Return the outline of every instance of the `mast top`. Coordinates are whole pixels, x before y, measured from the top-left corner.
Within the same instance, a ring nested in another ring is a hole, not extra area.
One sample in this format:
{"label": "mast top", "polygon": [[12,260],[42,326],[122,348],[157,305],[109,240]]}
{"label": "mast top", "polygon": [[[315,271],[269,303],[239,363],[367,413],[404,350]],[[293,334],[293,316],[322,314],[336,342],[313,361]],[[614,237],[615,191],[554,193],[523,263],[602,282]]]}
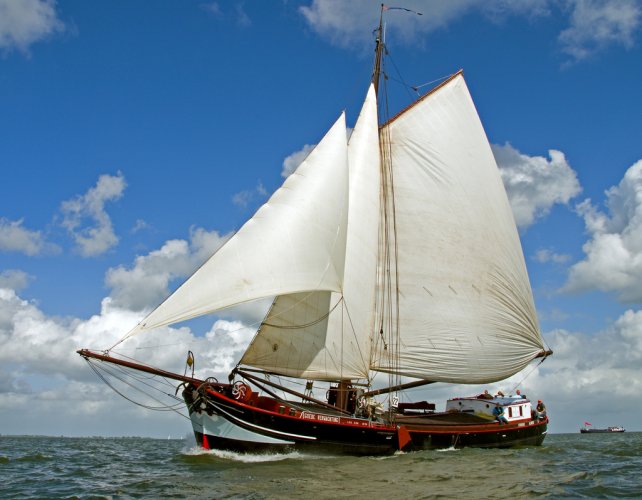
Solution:
{"label": "mast top", "polygon": [[385,6],[382,2],[381,6],[380,19],[379,25],[376,31],[377,33],[375,44],[375,59],[373,71],[372,82],[374,86],[375,94],[378,94],[379,83],[381,75],[381,64],[384,47],[383,18],[383,13],[385,9]]}

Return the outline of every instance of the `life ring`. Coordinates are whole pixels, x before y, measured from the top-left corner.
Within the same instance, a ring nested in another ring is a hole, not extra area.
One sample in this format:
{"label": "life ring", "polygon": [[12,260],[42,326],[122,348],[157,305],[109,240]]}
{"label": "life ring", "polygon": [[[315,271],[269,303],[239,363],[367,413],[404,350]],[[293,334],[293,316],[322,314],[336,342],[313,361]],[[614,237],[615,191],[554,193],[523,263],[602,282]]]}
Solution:
{"label": "life ring", "polygon": [[248,384],[242,381],[238,381],[234,383],[232,390],[232,398],[240,402],[248,401],[252,394],[252,391]]}

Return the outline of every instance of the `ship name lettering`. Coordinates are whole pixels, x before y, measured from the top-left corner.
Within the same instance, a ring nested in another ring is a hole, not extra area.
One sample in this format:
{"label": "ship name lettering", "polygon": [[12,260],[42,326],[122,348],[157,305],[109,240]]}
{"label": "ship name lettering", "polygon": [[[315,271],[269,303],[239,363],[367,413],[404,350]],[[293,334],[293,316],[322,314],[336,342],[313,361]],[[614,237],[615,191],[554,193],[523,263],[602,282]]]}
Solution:
{"label": "ship name lettering", "polygon": [[323,421],[329,422],[340,423],[339,417],[320,415],[312,413],[307,412],[303,412],[300,414],[300,418],[308,420],[312,420]]}

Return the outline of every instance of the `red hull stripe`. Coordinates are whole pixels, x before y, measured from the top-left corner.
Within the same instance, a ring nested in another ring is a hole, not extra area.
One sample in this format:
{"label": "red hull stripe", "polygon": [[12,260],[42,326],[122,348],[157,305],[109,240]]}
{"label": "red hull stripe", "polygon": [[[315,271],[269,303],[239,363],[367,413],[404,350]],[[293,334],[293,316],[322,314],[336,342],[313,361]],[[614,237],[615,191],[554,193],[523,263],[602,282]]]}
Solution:
{"label": "red hull stripe", "polygon": [[422,426],[422,428],[417,427],[413,428],[412,425],[408,426],[409,432],[413,434],[453,434],[476,433],[496,433],[501,430],[511,431],[514,430],[531,428],[548,423],[548,420],[535,424],[520,426],[512,424],[498,425],[490,427],[470,426],[466,427],[462,426],[454,426],[446,428],[443,427],[439,428],[435,427],[429,428]]}

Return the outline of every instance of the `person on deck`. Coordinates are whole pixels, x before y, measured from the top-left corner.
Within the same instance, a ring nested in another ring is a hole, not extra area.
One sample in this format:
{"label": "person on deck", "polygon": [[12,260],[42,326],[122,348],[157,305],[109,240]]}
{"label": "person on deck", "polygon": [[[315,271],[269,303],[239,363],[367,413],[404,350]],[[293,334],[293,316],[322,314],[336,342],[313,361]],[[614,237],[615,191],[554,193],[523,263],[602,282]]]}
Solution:
{"label": "person on deck", "polygon": [[495,415],[496,419],[499,423],[500,425],[504,424],[508,424],[508,422],[505,416],[504,415],[504,408],[497,404],[493,410],[493,415]]}
{"label": "person on deck", "polygon": [[543,400],[538,400],[538,403],[536,407],[536,420],[545,419],[547,414],[545,404],[541,401]]}
{"label": "person on deck", "polygon": [[514,396],[518,398],[522,398],[526,399],[526,395],[521,393],[521,392],[518,388],[516,391],[516,396]]}
{"label": "person on deck", "polygon": [[487,391],[489,390],[485,390],[484,393],[481,394],[477,396],[477,399],[493,399],[493,396]]}

